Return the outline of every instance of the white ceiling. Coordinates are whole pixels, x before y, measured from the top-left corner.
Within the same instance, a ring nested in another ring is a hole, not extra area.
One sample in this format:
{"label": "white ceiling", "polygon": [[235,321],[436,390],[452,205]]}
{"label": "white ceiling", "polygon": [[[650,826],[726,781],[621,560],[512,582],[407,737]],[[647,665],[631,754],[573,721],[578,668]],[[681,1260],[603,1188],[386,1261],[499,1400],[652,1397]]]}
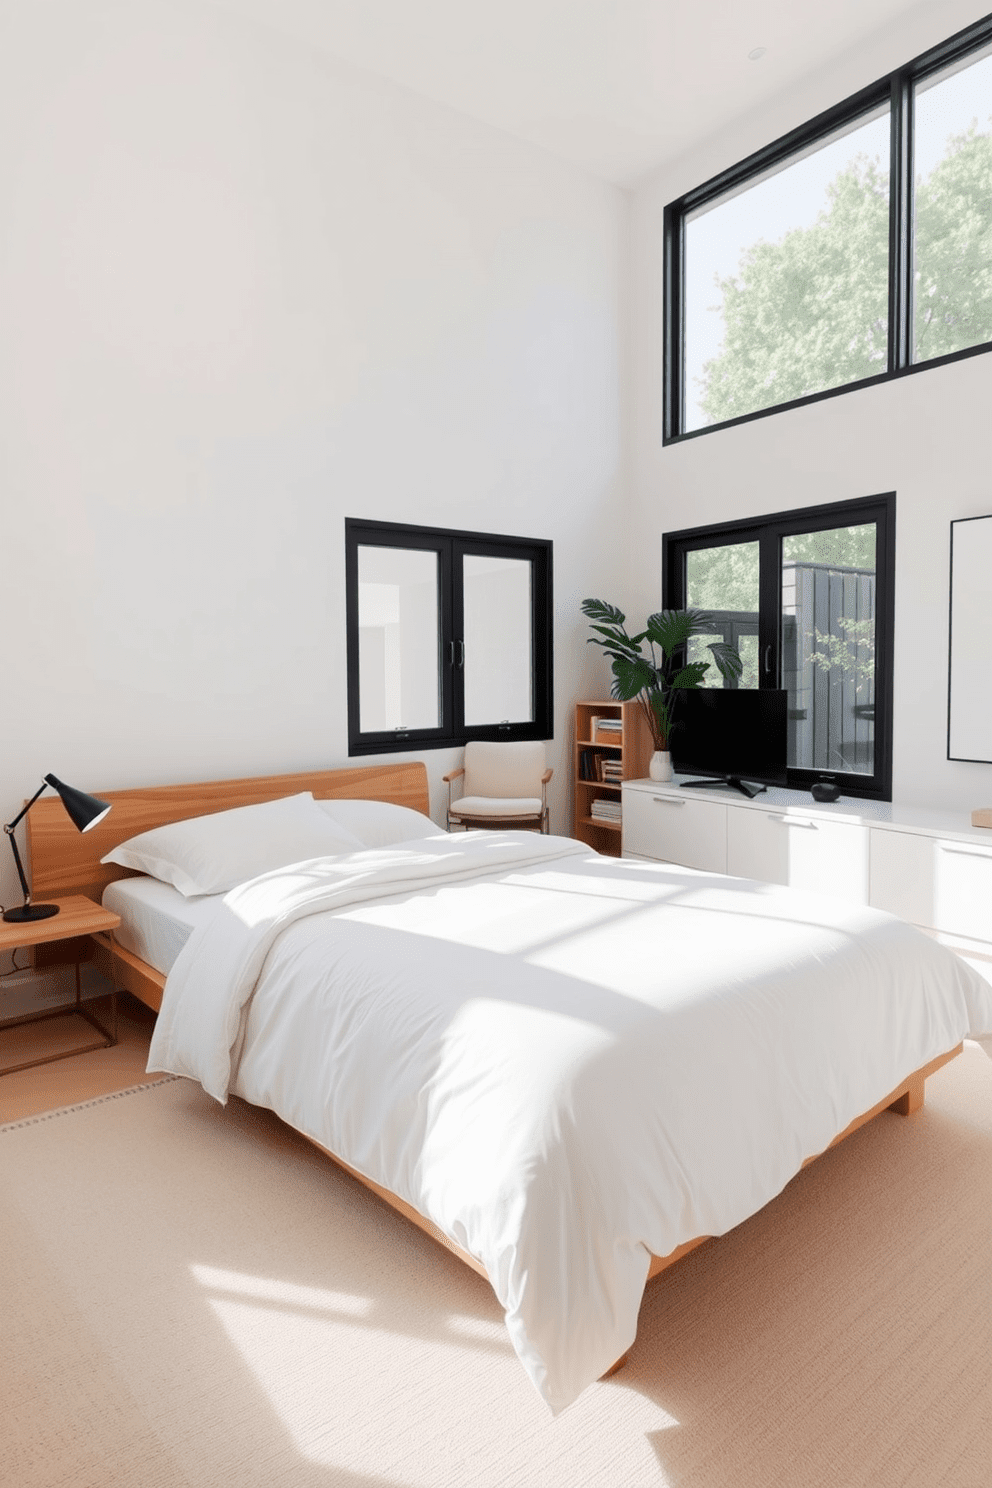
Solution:
{"label": "white ceiling", "polygon": [[[857,48],[919,7],[919,0],[216,0],[224,9],[300,39],[321,50],[545,148],[607,180],[626,186],[752,109]],[[760,61],[749,60],[748,53],[759,46],[768,49]],[[898,54],[886,67],[910,60]]]}

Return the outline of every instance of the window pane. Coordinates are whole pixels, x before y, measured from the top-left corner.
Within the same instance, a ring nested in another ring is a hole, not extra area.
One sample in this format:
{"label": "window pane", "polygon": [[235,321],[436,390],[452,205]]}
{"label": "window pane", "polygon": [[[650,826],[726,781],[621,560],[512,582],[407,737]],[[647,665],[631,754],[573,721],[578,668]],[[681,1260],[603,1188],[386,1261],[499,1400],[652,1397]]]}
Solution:
{"label": "window pane", "polygon": [[782,682],[788,693],[789,723],[788,767],[865,774],[874,773],[876,530],[873,524],[787,536],[782,542]]}
{"label": "window pane", "polygon": [[992,56],[984,56],[938,74],[916,88],[914,266],[914,361],[927,360],[992,339]]}
{"label": "window pane", "polygon": [[687,660],[709,662],[709,670],[703,681],[704,686],[722,687],[724,682],[707,647],[716,640],[736,645],[744,663],[744,670],[737,687],[758,688],[758,670],[759,543],[751,542],[695,550],[688,553],[686,560],[686,607],[706,611],[715,621],[713,633],[691,638],[687,648]]}
{"label": "window pane", "polygon": [[534,720],[532,618],[532,566],[530,561],[466,554],[463,565],[464,629],[464,706],[466,727],[506,722],[519,723]]}
{"label": "window pane", "polygon": [[367,546],[358,546],[360,723],[362,732],[440,727],[438,555],[435,551]]}
{"label": "window pane", "polygon": [[889,117],[887,109],[871,115],[741,189],[699,209],[685,219],[685,430],[692,430],[887,370],[889,195]]}

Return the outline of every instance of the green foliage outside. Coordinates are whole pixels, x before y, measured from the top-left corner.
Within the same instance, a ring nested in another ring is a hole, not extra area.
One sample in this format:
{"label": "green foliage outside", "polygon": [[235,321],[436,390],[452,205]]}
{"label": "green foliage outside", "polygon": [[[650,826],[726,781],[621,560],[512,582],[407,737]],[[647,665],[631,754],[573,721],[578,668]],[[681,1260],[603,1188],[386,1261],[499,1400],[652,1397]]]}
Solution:
{"label": "green foliage outside", "polygon": [[992,339],[992,135],[978,135],[973,124],[969,132],[952,140],[952,149],[918,188],[916,193],[915,280],[915,360],[929,359]]}
{"label": "green foliage outside", "polygon": [[876,530],[874,522],[855,526],[793,535],[783,539],[783,559],[785,563],[794,562],[815,563],[830,567],[850,568],[874,572],[876,557]]}
{"label": "green foliage outside", "polygon": [[[687,604],[693,608],[708,611],[737,611],[758,614],[759,550],[757,541],[696,550],[687,556]],[[875,525],[870,523],[851,527],[797,534],[783,539],[783,563],[802,562],[872,571],[875,567]]]}
{"label": "green foliage outside", "polygon": [[706,611],[737,611],[757,614],[759,589],[759,547],[757,541],[695,550],[687,554],[687,572],[686,602],[689,606]]}
{"label": "green foliage outside", "polygon": [[856,620],[842,617],[839,621],[840,634],[823,633],[818,629],[814,632],[816,645],[815,664],[823,671],[838,670],[851,679],[859,686],[872,683],[874,676],[875,652],[875,619]]}
{"label": "green foliage outside", "polygon": [[[691,608],[708,612],[715,618],[733,614],[758,616],[759,548],[757,541],[696,550],[687,554],[687,600]],[[875,524],[868,524],[792,535],[783,539],[783,566],[793,563],[817,564],[833,568],[875,572]],[[816,642],[813,659],[823,670],[840,669],[860,679],[872,675],[874,662],[874,622],[856,622],[845,619],[841,621],[843,635],[833,636],[816,631],[808,639]],[[737,685],[745,689],[759,686],[757,637],[744,635],[737,642],[743,665]],[[705,643],[724,638],[714,633],[696,636],[688,643],[688,660],[702,660]],[[723,677],[711,673],[700,681],[702,686],[723,686]]]}
{"label": "green foliage outside", "polygon": [[[887,175],[874,160],[859,157],[828,186],[829,204],[811,227],[793,229],[777,243],[758,242],[744,251],[737,274],[715,280],[722,295],[724,339],[720,353],[704,364],[699,401],[707,423],[715,423],[885,371],[887,358],[889,196]],[[992,135],[978,134],[974,123],[966,134],[953,137],[947,154],[915,189],[915,358],[928,359],[992,339]]]}

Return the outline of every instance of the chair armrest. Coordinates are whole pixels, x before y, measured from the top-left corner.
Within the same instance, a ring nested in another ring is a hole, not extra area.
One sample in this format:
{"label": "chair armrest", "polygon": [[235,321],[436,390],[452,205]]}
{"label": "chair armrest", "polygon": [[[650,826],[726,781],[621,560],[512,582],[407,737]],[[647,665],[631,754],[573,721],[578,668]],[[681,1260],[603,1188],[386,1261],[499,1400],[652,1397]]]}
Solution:
{"label": "chair armrest", "polygon": [[449,784],[456,779],[464,774],[464,766],[443,776],[442,781]]}
{"label": "chair armrest", "polygon": [[542,785],[546,785],[551,779],[553,775],[553,768],[547,768],[541,778]]}

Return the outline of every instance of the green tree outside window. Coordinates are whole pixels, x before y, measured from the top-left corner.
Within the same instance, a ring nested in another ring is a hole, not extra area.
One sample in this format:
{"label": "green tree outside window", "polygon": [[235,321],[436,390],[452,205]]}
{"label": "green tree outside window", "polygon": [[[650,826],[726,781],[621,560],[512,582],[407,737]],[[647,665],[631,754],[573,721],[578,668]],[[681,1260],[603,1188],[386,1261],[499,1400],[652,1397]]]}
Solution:
{"label": "green tree outside window", "polygon": [[[708,423],[717,423],[887,370],[888,182],[877,161],[861,156],[828,186],[829,205],[810,227],[792,229],[778,243],[757,242],[744,251],[736,275],[714,278],[721,295],[724,336],[721,351],[703,365],[699,402]],[[992,135],[979,133],[975,122],[966,133],[952,137],[946,155],[915,188],[914,360],[927,360],[992,340]]]}

